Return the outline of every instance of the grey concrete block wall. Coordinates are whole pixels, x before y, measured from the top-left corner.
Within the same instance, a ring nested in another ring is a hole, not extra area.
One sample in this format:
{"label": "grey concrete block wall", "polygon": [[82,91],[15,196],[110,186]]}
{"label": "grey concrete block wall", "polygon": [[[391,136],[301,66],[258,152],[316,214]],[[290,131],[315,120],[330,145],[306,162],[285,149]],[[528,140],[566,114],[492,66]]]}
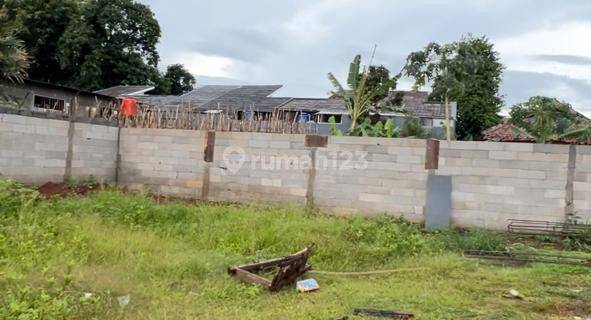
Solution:
{"label": "grey concrete block wall", "polygon": [[507,219],[530,219],[560,221],[564,219],[566,177],[568,166],[568,145],[542,145],[518,143],[466,142],[441,142],[440,159],[440,168],[435,172],[439,175],[449,175],[453,176],[452,207],[452,219],[456,225],[467,226],[476,226],[494,229],[505,229]]}
{"label": "grey concrete block wall", "polygon": [[576,162],[573,187],[574,213],[584,221],[591,222],[591,146],[576,146]]}
{"label": "grey concrete block wall", "polygon": [[10,114],[0,114],[0,178],[11,178],[26,183],[36,184],[49,181],[62,182],[64,177],[68,144],[68,121],[44,119]]}
{"label": "grey concrete block wall", "polygon": [[[504,229],[508,218],[564,221],[570,194],[567,190],[569,159],[569,146],[514,143],[470,142],[440,142],[439,168],[430,172],[424,169],[426,140],[347,137],[329,137],[327,147],[305,147],[305,135],[291,135],[233,132],[216,132],[213,163],[203,161],[207,132],[182,130],[122,128],[120,134],[119,184],[133,189],[185,197],[224,201],[294,203],[298,205],[313,204],[326,212],[341,214],[361,213],[369,215],[385,213],[404,216],[414,221],[423,221],[428,174],[452,176],[452,219],[456,225]],[[9,177],[28,183],[58,182],[63,180],[67,163],[69,122],[61,120],[44,119],[12,114],[0,114],[0,177]],[[72,178],[83,178],[92,175],[99,181],[115,181],[117,161],[117,128],[94,124],[74,123],[71,169]],[[572,186],[573,211],[584,220],[591,220],[591,146],[577,146]],[[317,162],[312,166],[313,154]]]}
{"label": "grey concrete block wall", "polygon": [[358,212],[366,214],[384,214],[403,215],[413,221],[422,221],[425,201],[427,173],[424,169],[425,145],[426,140],[347,137],[329,137],[328,148],[318,148],[318,163],[314,188],[314,203],[323,210],[338,214],[348,214]]}
{"label": "grey concrete block wall", "polygon": [[71,175],[72,179],[83,179],[91,177],[100,182],[106,182],[110,183],[115,182],[117,162],[117,150],[118,128],[116,127],[82,123],[74,123],[74,131],[72,144],[73,150],[72,154]]}
{"label": "grey concrete block wall", "polygon": [[203,181],[204,163],[203,158],[205,133],[201,131],[162,129],[150,129],[122,128],[120,140],[120,155],[119,184],[134,190],[138,190],[182,197],[200,198]]}
{"label": "grey concrete block wall", "polygon": [[301,205],[305,204],[308,187],[310,152],[310,148],[304,147],[304,135],[290,135],[263,133],[224,132],[216,132],[214,155],[214,160],[210,168],[209,199],[219,201],[291,203]]}

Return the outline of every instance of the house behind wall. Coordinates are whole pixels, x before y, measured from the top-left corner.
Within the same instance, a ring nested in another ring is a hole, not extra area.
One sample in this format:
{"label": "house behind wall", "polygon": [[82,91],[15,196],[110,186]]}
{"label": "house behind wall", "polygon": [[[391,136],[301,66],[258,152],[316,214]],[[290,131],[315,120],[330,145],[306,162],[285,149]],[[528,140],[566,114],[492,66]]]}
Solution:
{"label": "house behind wall", "polygon": [[[329,135],[331,130],[329,119],[334,116],[336,128],[343,132],[348,132],[352,123],[346,103],[341,99],[332,97],[328,98],[304,98],[276,97],[272,96],[283,86],[279,85],[206,85],[179,96],[162,96],[145,94],[154,87],[144,86],[119,86],[96,91],[95,93],[107,94],[117,98],[134,97],[140,104],[172,111],[169,114],[175,114],[179,107],[189,108],[196,113],[212,114],[225,113],[239,120],[254,118],[265,121],[273,119],[291,122],[305,122],[316,134]],[[374,122],[392,120],[395,128],[402,128],[408,113],[418,118],[431,137],[443,138],[445,134],[445,106],[441,103],[428,101],[428,92],[420,91],[391,91],[386,97],[376,103],[377,112],[371,116]],[[453,101],[450,105],[450,124],[453,132],[455,125],[457,110],[456,105]]]}
{"label": "house behind wall", "polygon": [[[416,91],[392,91],[389,95],[377,103],[376,108],[379,111],[371,115],[373,122],[392,120],[395,128],[401,128],[406,120],[407,114],[410,114],[418,118],[420,122],[427,130],[430,136],[440,138],[445,137],[445,107],[442,103],[428,102],[428,92]],[[337,98],[326,98],[322,99],[306,98],[294,98],[278,109],[284,112],[311,114],[311,118],[317,125],[317,133],[323,135],[329,135],[332,126],[327,121],[334,115],[336,128],[346,133],[349,129],[351,124],[351,119],[348,115],[348,110],[344,101]],[[454,131],[457,112],[457,105],[453,101],[450,105],[450,125]]]}
{"label": "house behind wall", "polygon": [[17,84],[4,82],[0,84],[1,90],[4,96],[3,104],[16,108],[33,112],[43,112],[69,115],[73,105],[77,107],[74,115],[79,117],[83,116],[87,116],[96,108],[101,107],[105,107],[117,102],[116,98],[109,96],[90,92],[74,88],[46,83],[32,80],[26,80],[21,84]]}

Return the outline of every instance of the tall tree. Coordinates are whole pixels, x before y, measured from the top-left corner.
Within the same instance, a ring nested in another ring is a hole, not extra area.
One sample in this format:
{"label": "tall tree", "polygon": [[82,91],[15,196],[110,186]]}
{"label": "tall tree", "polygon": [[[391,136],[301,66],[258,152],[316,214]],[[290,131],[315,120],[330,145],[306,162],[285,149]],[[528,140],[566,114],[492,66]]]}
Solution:
{"label": "tall tree", "polygon": [[80,16],[70,23],[59,43],[59,56],[62,68],[69,76],[66,84],[91,90],[123,84],[154,84],[160,75],[156,69],[159,59],[156,47],[160,37],[161,31],[158,23],[149,7],[131,0],[90,0],[83,3]]}
{"label": "tall tree", "polygon": [[484,37],[474,37],[470,35],[452,43],[441,45],[432,43],[420,51],[414,52],[409,55],[403,73],[414,78],[416,87],[424,85],[429,81],[432,85],[432,92],[429,99],[443,102],[447,100],[456,101],[458,106],[456,133],[459,139],[481,139],[483,130],[498,123],[500,119],[498,113],[502,105],[502,100],[499,94],[499,90],[502,77],[503,66],[499,61],[499,54],[494,50],[494,46]]}
{"label": "tall tree", "polygon": [[33,79],[55,83],[60,83],[68,79],[70,75],[63,73],[58,56],[58,45],[62,36],[72,20],[79,16],[79,10],[80,2],[73,0],[6,0],[3,5],[8,18],[15,23],[17,37],[22,40],[30,56],[31,64],[28,71],[28,76]]}
{"label": "tall tree", "polygon": [[170,83],[170,94],[175,95],[179,95],[191,91],[196,83],[195,77],[181,64],[174,64],[168,66],[163,78]]}

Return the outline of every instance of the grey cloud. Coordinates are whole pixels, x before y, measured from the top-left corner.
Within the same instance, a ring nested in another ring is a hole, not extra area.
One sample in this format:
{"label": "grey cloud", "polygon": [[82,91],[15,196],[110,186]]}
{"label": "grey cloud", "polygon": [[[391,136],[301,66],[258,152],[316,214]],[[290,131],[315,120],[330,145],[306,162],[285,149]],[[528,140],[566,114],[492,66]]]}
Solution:
{"label": "grey cloud", "polygon": [[[394,1],[388,0],[370,0],[350,2],[331,0],[263,0],[255,1],[227,0],[223,1],[139,0],[151,6],[163,28],[163,37],[159,48],[163,57],[171,57],[182,52],[193,52],[228,57],[239,61],[230,73],[236,80],[252,83],[280,83],[285,85],[279,94],[298,96],[324,96],[332,89],[325,76],[330,71],[344,79],[349,61],[359,52],[367,59],[374,44],[379,44],[374,63],[386,65],[394,74],[400,70],[408,53],[421,48],[431,41],[444,42],[455,40],[466,34],[485,35],[491,39],[510,37],[547,27],[575,21],[591,23],[591,2],[587,0],[556,1],[552,0],[481,0],[477,1],[451,0]],[[542,94],[558,85],[568,89],[563,99],[573,102],[587,103],[591,99],[584,91],[591,92],[584,81],[546,74],[521,74],[507,70],[503,88],[509,105],[534,93]],[[302,37],[293,38],[282,26],[304,11],[316,10],[320,7],[324,10],[315,16],[329,32],[317,42],[300,41]],[[559,55],[552,57],[537,57],[564,63],[588,63],[584,60]]]}
{"label": "grey cloud", "polygon": [[591,65],[591,58],[582,56],[571,55],[547,54],[534,55],[533,58],[539,60],[543,61],[556,62],[564,64],[577,65]]}
{"label": "grey cloud", "polygon": [[505,103],[507,106],[526,101],[529,97],[537,95],[552,96],[571,103],[577,110],[588,115],[591,114],[591,84],[583,80],[574,79],[564,76],[548,73],[541,73],[517,71],[507,70],[504,74],[504,78],[502,91],[506,98]]}
{"label": "grey cloud", "polygon": [[259,61],[269,54],[280,51],[281,43],[271,35],[263,31],[246,28],[236,29],[222,28],[214,31],[205,35],[199,35],[197,40],[190,50],[201,53],[222,56],[249,62],[254,62]]}

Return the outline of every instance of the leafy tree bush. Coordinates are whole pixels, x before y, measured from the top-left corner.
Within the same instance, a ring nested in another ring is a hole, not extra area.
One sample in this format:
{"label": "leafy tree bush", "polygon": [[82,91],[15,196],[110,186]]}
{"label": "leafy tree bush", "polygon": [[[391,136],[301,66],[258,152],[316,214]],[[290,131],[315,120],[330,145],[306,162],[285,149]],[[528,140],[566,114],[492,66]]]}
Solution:
{"label": "leafy tree bush", "polygon": [[181,64],[174,64],[167,67],[167,70],[162,76],[156,83],[156,90],[149,94],[174,95],[180,95],[188,92],[193,90],[196,81],[193,75]]}
{"label": "leafy tree bush", "polygon": [[545,143],[552,138],[556,138],[561,135],[577,137],[576,133],[582,134],[578,131],[574,132],[572,131],[589,125],[589,121],[582,115],[574,111],[571,105],[552,97],[535,96],[530,98],[526,102],[514,105],[510,111],[511,123],[518,127],[522,128],[535,137],[539,143]]}
{"label": "leafy tree bush", "polygon": [[499,94],[503,67],[500,62],[499,53],[494,50],[494,46],[484,37],[477,38],[470,35],[452,43],[441,45],[432,42],[422,50],[410,53],[402,73],[414,78],[416,88],[425,85],[427,81],[432,81],[432,92],[429,99],[441,102],[448,100],[457,102],[458,110],[456,130],[458,138],[464,140],[476,140],[481,139],[483,130],[497,124],[500,120],[498,113],[502,105],[502,100]]}
{"label": "leafy tree bush", "polygon": [[30,54],[32,63],[29,69],[29,78],[90,90],[94,90],[124,84],[156,85],[163,94],[178,94],[191,90],[195,79],[180,65],[171,65],[163,76],[158,70],[159,55],[156,47],[161,35],[160,26],[149,7],[134,0],[91,0],[87,1],[65,0],[7,0],[0,3],[6,12],[7,20],[11,21],[16,29],[16,37],[24,42],[24,46]]}
{"label": "leafy tree bush", "polygon": [[404,122],[400,130],[400,136],[402,137],[423,138],[427,138],[427,133],[425,129],[421,124],[419,119],[410,114],[409,113],[406,117]]}

